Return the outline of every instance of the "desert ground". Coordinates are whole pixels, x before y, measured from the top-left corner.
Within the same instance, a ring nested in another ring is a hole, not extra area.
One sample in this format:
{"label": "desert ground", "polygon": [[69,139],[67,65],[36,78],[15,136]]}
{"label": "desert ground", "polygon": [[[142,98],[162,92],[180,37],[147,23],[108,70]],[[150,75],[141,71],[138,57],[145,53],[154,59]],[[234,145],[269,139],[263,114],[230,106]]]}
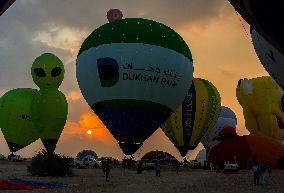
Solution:
{"label": "desert ground", "polygon": [[19,178],[29,180],[53,182],[59,182],[71,184],[79,184],[76,186],[56,189],[40,190],[16,191],[0,191],[1,192],[45,192],[60,192],[64,193],[68,192],[81,193],[101,193],[99,192],[111,193],[192,193],[251,193],[255,192],[260,193],[284,193],[284,171],[274,170],[271,177],[265,179],[268,179],[266,184],[261,186],[254,186],[252,173],[246,170],[242,170],[237,174],[228,174],[218,173],[200,169],[195,169],[181,168],[178,176],[173,168],[165,166],[161,168],[161,177],[156,177],[153,170],[145,171],[141,174],[137,174],[135,170],[123,170],[120,165],[112,168],[109,182],[106,182],[101,169],[73,169],[74,176],[70,177],[60,177],[56,178],[42,177],[36,177],[28,175],[26,169],[28,162],[14,163],[4,161],[0,161],[0,179]]}

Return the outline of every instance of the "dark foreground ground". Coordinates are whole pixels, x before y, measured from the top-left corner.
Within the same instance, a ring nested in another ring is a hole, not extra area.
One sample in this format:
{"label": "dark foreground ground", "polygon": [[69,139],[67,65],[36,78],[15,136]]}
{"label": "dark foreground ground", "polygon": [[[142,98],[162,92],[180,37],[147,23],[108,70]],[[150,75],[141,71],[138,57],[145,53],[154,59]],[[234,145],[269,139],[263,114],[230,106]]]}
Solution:
{"label": "dark foreground ground", "polygon": [[47,190],[17,191],[0,191],[1,192],[32,192],[36,193],[41,192],[59,192],[65,193],[69,192],[80,193],[99,193],[103,192],[108,193],[186,193],[260,193],[284,193],[284,171],[274,170],[271,177],[265,179],[268,179],[266,184],[262,186],[253,186],[253,177],[251,172],[244,170],[237,174],[225,174],[201,170],[181,169],[178,176],[173,169],[168,167],[162,167],[160,178],[155,176],[154,171],[143,171],[143,174],[138,175],[135,170],[131,170],[125,171],[119,166],[111,170],[110,182],[106,182],[101,169],[74,169],[75,176],[71,177],[58,178],[36,177],[29,176],[26,171],[26,163],[13,163],[0,161],[0,179],[18,178],[41,181],[54,181],[72,184],[80,184],[77,186],[57,189]]}

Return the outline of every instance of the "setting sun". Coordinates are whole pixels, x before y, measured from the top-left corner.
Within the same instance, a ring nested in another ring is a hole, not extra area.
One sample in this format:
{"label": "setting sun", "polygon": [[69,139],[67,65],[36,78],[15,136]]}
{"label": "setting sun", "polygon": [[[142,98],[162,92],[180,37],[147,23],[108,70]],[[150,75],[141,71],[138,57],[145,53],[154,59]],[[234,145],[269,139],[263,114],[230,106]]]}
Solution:
{"label": "setting sun", "polygon": [[92,134],[92,130],[88,130],[85,132],[89,135],[91,135]]}

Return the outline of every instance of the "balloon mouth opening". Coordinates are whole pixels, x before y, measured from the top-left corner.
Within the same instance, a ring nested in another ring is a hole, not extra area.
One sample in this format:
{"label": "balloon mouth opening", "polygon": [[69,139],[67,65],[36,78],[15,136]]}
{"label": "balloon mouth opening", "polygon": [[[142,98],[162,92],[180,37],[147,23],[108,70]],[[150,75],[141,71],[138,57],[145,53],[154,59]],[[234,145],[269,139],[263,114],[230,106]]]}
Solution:
{"label": "balloon mouth opening", "polygon": [[142,142],[138,142],[122,141],[118,141],[118,143],[124,154],[124,155],[129,156],[131,156],[132,158],[132,156],[143,144]]}
{"label": "balloon mouth opening", "polygon": [[281,117],[276,116],[277,120],[278,127],[281,129],[284,129],[284,119],[279,118]]}

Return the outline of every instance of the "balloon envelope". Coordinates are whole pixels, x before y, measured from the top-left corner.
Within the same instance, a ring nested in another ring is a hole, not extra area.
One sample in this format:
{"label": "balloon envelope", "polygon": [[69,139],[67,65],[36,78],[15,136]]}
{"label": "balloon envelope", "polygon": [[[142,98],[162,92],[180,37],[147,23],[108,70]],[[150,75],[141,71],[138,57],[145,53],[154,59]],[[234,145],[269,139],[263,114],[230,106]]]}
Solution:
{"label": "balloon envelope", "polygon": [[246,95],[245,88],[245,84],[243,81],[238,85],[236,90],[238,94],[238,100],[241,105],[243,109],[243,116],[244,114],[246,128],[252,133],[261,133],[272,138],[280,140],[284,139],[284,126],[283,122],[284,118],[284,103],[283,92],[281,88],[276,84],[272,78],[268,76],[259,77],[248,80],[252,87],[252,92]]}
{"label": "balloon envelope", "polygon": [[213,128],[210,128],[208,133],[203,137],[201,141],[203,145],[206,149],[207,151],[214,146],[219,143],[217,140],[214,140],[224,128],[229,127],[236,128],[237,123],[237,119],[235,114],[229,107],[221,106],[221,111],[218,119],[216,123]]}
{"label": "balloon envelope", "polygon": [[221,106],[221,111],[219,117],[226,118],[234,119],[237,123],[237,118],[235,114],[230,108],[225,106]]}
{"label": "balloon envelope", "polygon": [[0,0],[0,17],[13,3],[17,0]]}
{"label": "balloon envelope", "polygon": [[283,90],[284,86],[284,75],[283,77],[284,71],[284,55],[279,51],[270,43],[253,29],[251,29],[251,35],[254,47],[257,54],[262,64],[265,69],[270,75],[282,88]]}
{"label": "balloon envelope", "polygon": [[44,90],[39,90],[32,105],[32,116],[35,126],[40,132],[40,137],[47,151],[53,152],[55,149],[59,138],[64,128],[66,122],[68,111],[68,104],[66,99],[63,93],[62,93],[56,89],[48,89]]}
{"label": "balloon envelope", "polygon": [[271,163],[274,168],[278,167],[277,166],[277,162],[284,154],[284,146],[280,142],[263,135],[259,134],[252,134],[248,135],[240,136],[231,138],[220,143],[214,147],[210,152],[208,157],[208,161],[212,163],[223,163],[228,161],[232,161],[236,160],[240,168],[247,168],[250,162],[255,161],[267,163]]}
{"label": "balloon envelope", "polygon": [[31,113],[31,105],[34,100],[38,90],[26,88],[20,88],[9,91],[2,96],[0,102],[0,128],[1,128],[7,143],[11,152],[15,152],[21,149],[35,141],[39,138],[39,130],[33,125]]}
{"label": "balloon envelope", "polygon": [[213,84],[206,80],[197,78],[194,78],[193,83],[188,93],[183,102],[165,123],[163,123],[161,127],[166,135],[177,148],[180,152],[183,157],[187,154],[188,150],[191,150],[195,148],[201,140],[204,135],[208,132],[208,130],[214,126],[218,117],[219,117],[221,102],[220,96],[217,90]]}
{"label": "balloon envelope", "polygon": [[174,31],[170,28],[160,23],[151,20],[130,18],[113,21],[94,30],[84,42],[78,54],[76,66],[76,75],[79,86],[84,97],[89,105],[107,127],[119,144],[125,154],[132,154],[141,146],[143,141],[149,137],[175,110],[182,101],[191,84],[193,71],[192,60],[190,51],[187,45],[181,37]]}
{"label": "balloon envelope", "polygon": [[214,146],[220,142],[215,139],[218,138],[220,132],[227,127],[237,128],[236,127],[236,121],[235,119],[219,117],[214,127],[211,129],[209,131],[202,139],[201,141],[203,145],[208,151]]}
{"label": "balloon envelope", "polygon": [[277,49],[284,55],[284,28],[282,24],[283,22],[284,14],[283,9],[284,5],[284,1],[278,0],[272,0],[268,1],[262,0],[228,0],[234,7],[250,25],[252,27]]}

